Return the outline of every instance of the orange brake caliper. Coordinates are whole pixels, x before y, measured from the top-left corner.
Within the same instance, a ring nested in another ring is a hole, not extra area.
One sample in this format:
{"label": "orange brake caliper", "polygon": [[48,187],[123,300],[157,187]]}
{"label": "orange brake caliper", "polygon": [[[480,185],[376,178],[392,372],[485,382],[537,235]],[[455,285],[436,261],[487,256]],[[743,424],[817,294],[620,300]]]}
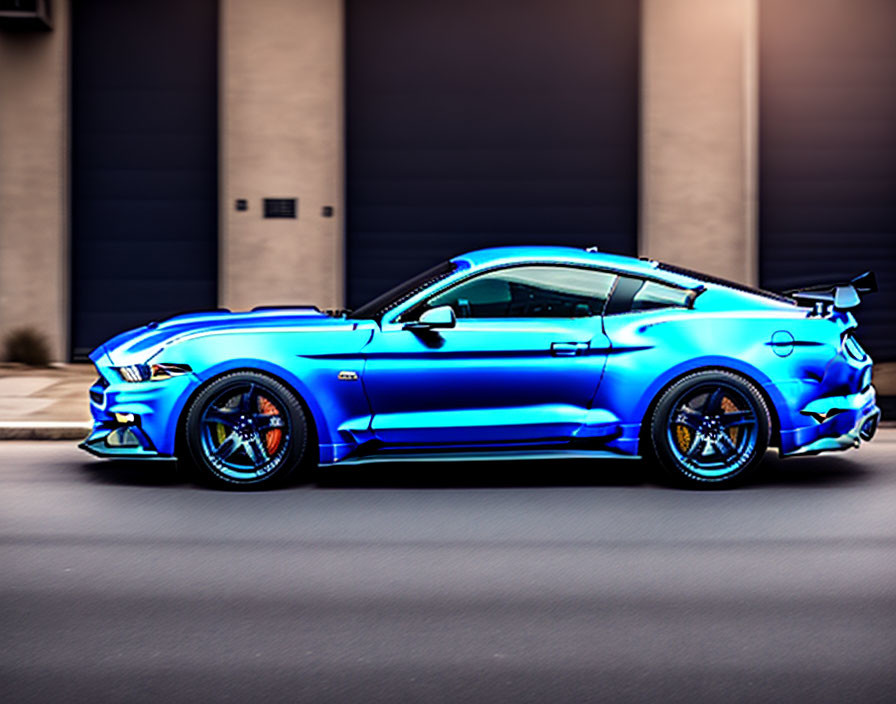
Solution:
{"label": "orange brake caliper", "polygon": [[[722,410],[726,413],[736,412],[738,408],[729,398],[725,397],[722,399],[721,406]],[[736,443],[737,441],[738,427],[730,427],[728,432],[732,442]]]}
{"label": "orange brake caliper", "polygon": [[[265,436],[265,441],[266,449],[269,455],[274,454],[279,446],[282,438],[282,431],[278,428],[267,429]],[[259,412],[268,415],[279,415],[279,411],[277,410],[276,406],[264,397],[258,396],[259,408]]]}

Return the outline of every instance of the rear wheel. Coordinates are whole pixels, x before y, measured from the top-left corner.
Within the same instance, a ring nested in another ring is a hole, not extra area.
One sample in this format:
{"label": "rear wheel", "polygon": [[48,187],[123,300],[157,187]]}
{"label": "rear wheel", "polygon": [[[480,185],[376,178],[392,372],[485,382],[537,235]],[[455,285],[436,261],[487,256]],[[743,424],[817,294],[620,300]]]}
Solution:
{"label": "rear wheel", "polygon": [[266,488],[282,483],[294,473],[304,457],[308,433],[304,410],[292,392],[280,382],[252,371],[227,374],[213,382],[198,395],[191,405],[186,418],[185,431],[189,452],[200,477],[217,486],[231,488]]}
{"label": "rear wheel", "polygon": [[768,446],[771,424],[769,411],[761,394],[753,384],[740,376],[724,371],[707,371],[687,375],[664,392],[656,406],[651,421],[651,438],[656,457],[667,474],[680,483],[700,487],[726,487],[742,482],[760,463]]}

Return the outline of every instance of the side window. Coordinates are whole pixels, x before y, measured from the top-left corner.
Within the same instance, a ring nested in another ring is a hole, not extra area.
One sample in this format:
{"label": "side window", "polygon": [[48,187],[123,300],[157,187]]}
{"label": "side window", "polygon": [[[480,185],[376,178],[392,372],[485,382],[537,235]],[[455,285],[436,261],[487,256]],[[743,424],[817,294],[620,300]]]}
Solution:
{"label": "side window", "polygon": [[657,282],[631,277],[620,277],[611,300],[606,309],[608,315],[633,311],[639,311],[670,307],[688,307],[692,295],[691,291]]}
{"label": "side window", "polygon": [[521,266],[494,271],[477,276],[436,295],[414,312],[418,315],[424,309],[448,305],[452,307],[457,318],[566,318],[595,316],[601,314],[616,274],[595,270],[563,266]]}

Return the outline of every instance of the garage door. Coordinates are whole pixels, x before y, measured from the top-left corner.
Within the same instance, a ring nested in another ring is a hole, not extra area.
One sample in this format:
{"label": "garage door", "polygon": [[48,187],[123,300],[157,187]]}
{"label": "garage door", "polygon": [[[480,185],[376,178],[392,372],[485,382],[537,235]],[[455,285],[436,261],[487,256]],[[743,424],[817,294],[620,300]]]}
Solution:
{"label": "garage door", "polygon": [[636,250],[637,212],[638,80],[639,3],[628,0],[449,0],[430,2],[415,0],[347,0],[347,272],[349,305],[354,307],[405,278],[457,253],[488,246],[518,244],[599,245],[602,249],[633,254]]}
{"label": "garage door", "polygon": [[858,312],[860,340],[878,362],[896,358],[896,122],[896,4],[890,0],[763,0],[760,5],[760,252],[762,286],[773,289],[788,288],[804,282],[838,280],[870,268],[877,272],[882,292],[867,299]]}
{"label": "garage door", "polygon": [[217,299],[217,4],[215,0],[136,0],[80,0],[72,3],[72,341],[74,358],[82,358],[90,349],[117,332],[182,310],[215,307]]}

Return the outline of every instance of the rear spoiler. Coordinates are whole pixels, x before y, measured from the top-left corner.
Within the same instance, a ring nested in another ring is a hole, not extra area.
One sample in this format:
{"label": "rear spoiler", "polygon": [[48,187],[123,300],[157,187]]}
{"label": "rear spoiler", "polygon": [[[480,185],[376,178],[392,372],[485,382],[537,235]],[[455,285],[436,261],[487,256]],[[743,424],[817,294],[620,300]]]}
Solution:
{"label": "rear spoiler", "polygon": [[845,311],[857,307],[861,301],[859,294],[868,294],[877,292],[878,288],[875,274],[871,271],[867,271],[853,278],[847,282],[830,284],[821,284],[784,291],[785,294],[791,297],[800,305],[810,305],[815,307],[817,314],[822,315],[829,305],[838,311]]}

